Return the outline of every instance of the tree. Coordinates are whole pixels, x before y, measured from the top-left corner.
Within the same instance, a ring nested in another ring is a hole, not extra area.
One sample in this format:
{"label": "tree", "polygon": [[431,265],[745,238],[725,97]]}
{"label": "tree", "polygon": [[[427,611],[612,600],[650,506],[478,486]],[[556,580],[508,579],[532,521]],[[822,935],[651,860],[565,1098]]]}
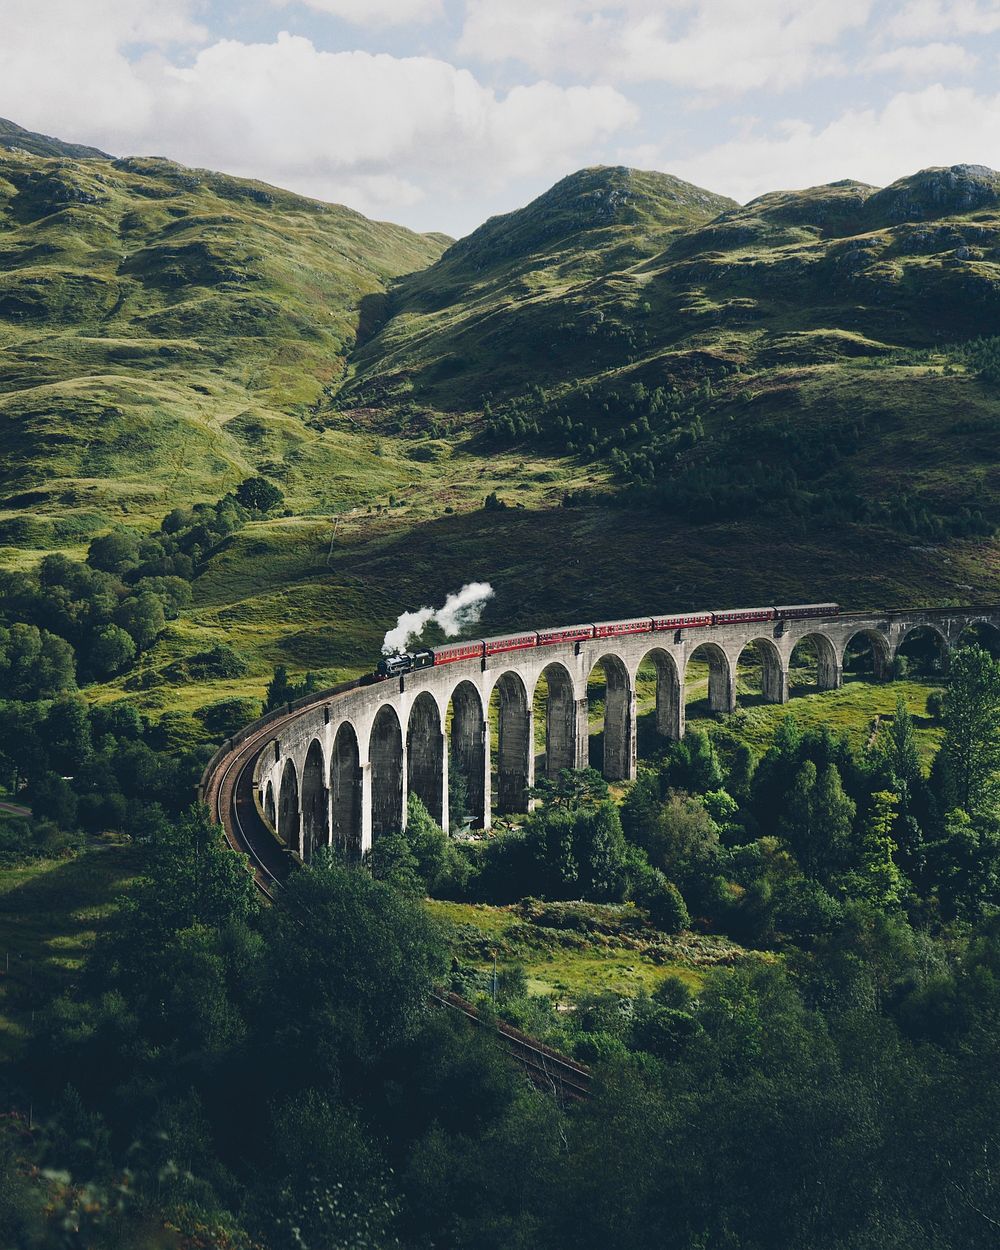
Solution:
{"label": "tree", "polygon": [[[219,929],[249,921],[259,910],[258,895],[244,860],[231,851],[219,827],[212,823],[205,807],[192,807],[177,823],[157,822],[149,851],[147,873],[126,894],[108,925],[102,930],[95,947],[95,966],[103,975],[112,972],[111,983],[120,984],[133,979],[140,984],[149,980],[152,963],[157,961],[178,932],[198,927]],[[162,967],[163,976],[169,976],[169,967]]]}
{"label": "tree", "polygon": [[63,692],[75,690],[75,658],[72,646],[62,638],[29,624],[16,623],[8,628],[0,627],[0,697],[26,701],[51,698]]}
{"label": "tree", "polygon": [[125,528],[119,528],[107,534],[96,537],[91,541],[87,556],[87,564],[96,569],[111,573],[121,573],[139,563],[140,537],[136,532]]}
{"label": "tree", "polygon": [[47,773],[34,782],[31,789],[31,802],[32,814],[36,820],[53,820],[61,829],[70,830],[76,828],[77,814],[77,799],[71,785],[56,773]]}
{"label": "tree", "polygon": [[274,1046],[289,1071],[311,1071],[311,1083],[322,1088],[344,1065],[356,1071],[368,1066],[383,1052],[414,1033],[424,1015],[428,993],[446,965],[439,932],[421,906],[361,870],[345,868],[326,858],[290,877],[280,903],[264,916],[268,952],[261,1000]]}
{"label": "tree", "polygon": [[903,696],[898,694],[894,715],[881,729],[875,741],[875,757],[891,778],[895,781],[897,788],[913,787],[922,777],[913,721]]}
{"label": "tree", "polygon": [[137,651],[136,644],[131,635],[118,625],[109,624],[99,631],[89,650],[89,666],[97,678],[108,678],[113,677],[127,670],[133,664]]}
{"label": "tree", "polygon": [[56,771],[65,775],[75,775],[90,755],[92,750],[92,739],[87,707],[81,696],[64,698],[52,704],[46,712],[44,722],[44,737],[48,750],[50,765]]}
{"label": "tree", "polygon": [[455,872],[457,855],[447,834],[436,824],[421,799],[415,794],[408,798],[405,838],[412,852],[419,877],[428,893],[435,894],[447,885]]}
{"label": "tree", "polygon": [[235,495],[238,502],[241,506],[253,512],[268,513],[285,501],[283,492],[266,478],[258,475],[244,480],[237,488]]}
{"label": "tree", "polygon": [[277,665],[274,670],[272,678],[267,687],[264,706],[265,713],[272,711],[291,702],[294,688],[288,676],[287,668],[283,665]]}
{"label": "tree", "polygon": [[724,775],[710,735],[699,729],[691,729],[685,735],[683,741],[675,745],[667,765],[667,775],[671,786],[698,794],[720,789],[724,783]]}
{"label": "tree", "polygon": [[699,798],[680,792],[671,792],[662,806],[657,827],[647,848],[651,863],[663,869],[670,879],[677,881],[686,898],[716,875],[719,846],[719,828]]}
{"label": "tree", "polygon": [[593,806],[607,799],[609,792],[607,783],[599,771],[590,767],[582,769],[561,769],[556,779],[542,777],[529,793],[529,797],[540,799],[544,807],[560,807],[574,811],[583,806]]}
{"label": "tree", "polygon": [[126,599],[120,606],[116,614],[116,623],[130,635],[141,652],[151,647],[165,627],[165,617],[162,603],[158,597],[149,591],[144,591],[138,595]]}
{"label": "tree", "polygon": [[690,919],[684,899],[675,885],[657,868],[647,867],[637,874],[630,890],[631,897],[640,906],[646,909],[653,924],[667,933],[677,933],[688,927]]}
{"label": "tree", "polygon": [[901,900],[905,887],[905,879],[894,859],[897,849],[893,836],[893,831],[898,812],[899,797],[888,790],[872,793],[870,810],[861,830],[859,852],[860,866],[855,876],[861,897],[881,908],[894,906]]}
{"label": "tree", "polygon": [[806,874],[825,882],[847,866],[851,830],[856,808],[852,800],[844,794],[839,772],[834,764],[827,765],[820,773],[811,760],[806,760],[798,771],[788,796],[782,832]]}
{"label": "tree", "polygon": [[959,806],[970,813],[989,804],[1000,790],[1000,663],[981,647],[961,648],[952,660],[942,713],[945,730],[941,751],[947,763],[947,771]]}

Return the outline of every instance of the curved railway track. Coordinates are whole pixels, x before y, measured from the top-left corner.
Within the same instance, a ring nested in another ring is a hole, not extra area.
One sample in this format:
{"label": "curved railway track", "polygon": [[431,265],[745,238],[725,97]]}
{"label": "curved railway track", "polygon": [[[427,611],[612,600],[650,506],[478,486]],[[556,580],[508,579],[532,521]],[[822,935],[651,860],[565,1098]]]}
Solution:
{"label": "curved railway track", "polygon": [[[232,849],[245,855],[258,890],[272,904],[277,902],[293,862],[261,817],[253,791],[253,771],[259,755],[280,729],[307,712],[316,701],[325,701],[362,683],[352,682],[323,693],[299,709],[290,708],[242,738],[238,735],[227,742],[208,764],[200,782],[199,794],[215,821],[221,825]],[[508,1054],[523,1070],[536,1087],[552,1094],[561,1102],[579,1102],[590,1097],[591,1075],[588,1069],[503,1022],[485,1021],[470,1002],[449,991],[436,991],[431,994],[432,1004],[462,1016],[476,1029],[493,1031]]]}

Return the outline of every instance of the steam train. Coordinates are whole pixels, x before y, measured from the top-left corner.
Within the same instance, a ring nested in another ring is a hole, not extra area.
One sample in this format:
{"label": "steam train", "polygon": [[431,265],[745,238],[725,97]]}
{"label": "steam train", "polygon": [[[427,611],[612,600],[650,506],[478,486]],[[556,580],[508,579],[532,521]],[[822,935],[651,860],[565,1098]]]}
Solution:
{"label": "steam train", "polygon": [[466,641],[387,656],[378,663],[374,676],[383,679],[434,666],[472,659],[481,659],[494,654],[617,636],[682,630],[743,623],[777,622],[837,616],[841,609],[836,603],[822,603],[711,611],[705,611],[568,626],[483,640]]}

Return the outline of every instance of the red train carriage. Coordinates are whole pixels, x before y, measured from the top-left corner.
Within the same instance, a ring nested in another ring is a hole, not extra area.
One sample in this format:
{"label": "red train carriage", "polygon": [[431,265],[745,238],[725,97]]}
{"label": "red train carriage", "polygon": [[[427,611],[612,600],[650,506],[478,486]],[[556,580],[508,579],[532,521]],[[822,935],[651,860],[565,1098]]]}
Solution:
{"label": "red train carriage", "polygon": [[484,654],[488,655],[497,653],[514,651],[536,647],[538,637],[536,632],[486,640],[484,644]]}
{"label": "red train carriage", "polygon": [[539,646],[579,641],[589,639],[594,636],[594,626],[590,624],[583,624],[538,631],[537,637]]}
{"label": "red train carriage", "polygon": [[787,620],[834,616],[839,615],[840,609],[837,603],[822,603],[820,604],[798,605],[788,605],[775,607],[775,612],[778,619]]}
{"label": "red train carriage", "polygon": [[708,611],[701,611],[692,613],[652,618],[652,626],[654,631],[662,631],[691,628],[695,628],[711,626],[713,622],[713,614]]}
{"label": "red train carriage", "polygon": [[594,637],[600,638],[649,632],[652,627],[652,618],[635,618],[631,619],[599,623],[594,625]]}
{"label": "red train carriage", "polygon": [[776,613],[773,607],[752,608],[736,609],[713,613],[713,624],[718,625],[736,623],[769,621],[775,619]]}
{"label": "red train carriage", "polygon": [[484,643],[480,640],[473,642],[461,642],[434,648],[435,664],[439,665],[482,657]]}

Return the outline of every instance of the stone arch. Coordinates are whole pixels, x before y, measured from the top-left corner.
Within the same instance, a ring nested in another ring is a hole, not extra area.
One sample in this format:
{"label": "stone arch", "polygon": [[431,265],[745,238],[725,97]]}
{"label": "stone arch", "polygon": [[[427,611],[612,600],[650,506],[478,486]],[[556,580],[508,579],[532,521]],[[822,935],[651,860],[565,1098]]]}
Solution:
{"label": "stone arch", "polygon": [[971,645],[978,645],[989,651],[995,658],[1000,658],[1000,626],[985,618],[977,618],[968,621],[959,633],[955,643],[956,647]]}
{"label": "stone arch", "polygon": [[949,641],[944,632],[935,625],[928,623],[921,623],[910,628],[899,638],[893,656],[893,665],[901,657],[912,661],[912,651],[921,649],[924,654],[918,654],[917,662],[920,667],[932,666],[927,646],[920,648],[920,640],[930,641],[935,651],[938,671],[946,671],[951,649]]}
{"label": "stone arch", "polygon": [[841,668],[846,672],[848,665],[848,652],[855,640],[863,637],[869,643],[872,659],[874,681],[887,681],[891,674],[891,648],[888,640],[882,632],[873,628],[865,628],[856,631],[846,639],[841,654]]}
{"label": "stone arch", "polygon": [[687,658],[685,666],[685,702],[687,702],[688,667],[693,660],[700,659],[707,663],[709,668],[708,689],[708,707],[710,712],[731,712],[735,710],[735,684],[733,668],[729,656],[721,646],[712,642],[703,642],[695,648]]}
{"label": "stone arch", "polygon": [[276,827],[276,811],[274,789],[273,781],[268,780],[264,798],[264,814],[266,819],[274,830]]}
{"label": "stone arch", "polygon": [[766,703],[783,703],[788,701],[788,673],[782,655],[773,641],[765,637],[758,637],[748,641],[741,649],[733,667],[737,675],[741,659],[748,650],[752,650],[761,665],[761,691],[762,701]]}
{"label": "stone arch", "polygon": [[444,739],[438,707],[433,695],[425,691],[417,696],[411,707],[407,729],[407,767],[408,795],[415,795],[421,800],[436,823],[441,825],[443,816]]}
{"label": "stone arch", "polygon": [[[545,775],[552,780],[564,769],[574,769],[582,765],[578,740],[578,708],[573,679],[567,668],[561,662],[552,662],[540,673],[536,682],[533,702],[537,709],[540,700],[544,700],[545,710],[544,718],[545,742],[544,761]],[[544,695],[541,688],[543,678],[545,685]]]}
{"label": "stone arch", "polygon": [[360,750],[356,731],[350,722],[344,721],[337,730],[331,755],[330,778],[332,821],[332,841],[350,859],[360,859],[362,847],[362,771],[360,763]]}
{"label": "stone arch", "polygon": [[684,705],[678,668],[674,657],[663,648],[653,648],[642,657],[636,672],[648,661],[655,667],[656,679],[655,724],[658,735],[678,741],[684,733]]}
{"label": "stone arch", "polygon": [[491,693],[491,703],[496,702],[497,713],[496,768],[496,812],[501,815],[528,811],[527,791],[533,782],[533,734],[531,710],[524,681],[517,672],[507,671],[498,678]]}
{"label": "stone arch", "polygon": [[842,673],[836,647],[832,641],[826,634],[817,631],[806,634],[796,640],[790,656],[790,670],[793,666],[796,654],[803,655],[799,648],[808,643],[815,657],[815,682],[805,687],[821,690],[838,689],[842,683]]}
{"label": "stone arch", "polygon": [[[486,805],[487,769],[486,750],[487,740],[485,715],[480,694],[475,685],[466,679],[455,687],[450,700],[451,711],[449,777],[452,787],[460,779],[465,791],[464,800],[465,813],[476,828],[483,828],[486,818]],[[449,812],[452,825],[461,819],[462,812],[454,808],[451,790],[449,796]]]}
{"label": "stone arch", "polygon": [[326,782],[326,770],[322,747],[319,741],[314,739],[308,749],[303,769],[301,793],[302,833],[302,852],[304,860],[309,861],[318,849],[329,844],[329,795]]}
{"label": "stone arch", "polygon": [[627,667],[618,655],[606,654],[598,659],[591,671],[591,676],[600,667],[604,676],[604,710],[602,744],[600,763],[602,774],[609,780],[625,780],[635,776],[635,715],[633,686]]}
{"label": "stone arch", "polygon": [[300,826],[301,826],[299,799],[298,775],[293,761],[288,758],[282,771],[279,791],[277,832],[287,846],[301,854]]}
{"label": "stone arch", "polygon": [[379,709],[372,726],[369,748],[369,758],[371,763],[372,811],[372,835],[374,839],[383,834],[398,831],[403,828],[403,749],[402,732],[398,714],[392,705],[386,704]]}

